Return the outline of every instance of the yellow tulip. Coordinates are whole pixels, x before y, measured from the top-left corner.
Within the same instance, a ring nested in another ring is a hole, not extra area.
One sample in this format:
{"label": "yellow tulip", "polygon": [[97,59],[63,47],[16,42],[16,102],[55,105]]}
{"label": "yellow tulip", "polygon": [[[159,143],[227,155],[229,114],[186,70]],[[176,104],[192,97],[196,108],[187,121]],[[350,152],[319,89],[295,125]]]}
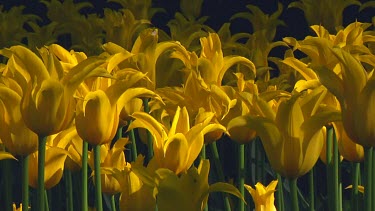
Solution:
{"label": "yellow tulip", "polygon": [[[22,118],[20,110],[21,100],[21,94],[23,93],[18,93],[15,91],[17,87],[20,89],[18,84],[13,80],[8,78],[6,82],[10,83],[8,87],[3,84],[0,84],[0,120],[1,124],[0,131],[0,138],[7,149],[10,152],[14,155],[18,155],[25,156],[31,154],[37,150],[38,142],[38,136],[26,126]],[[7,78],[2,78],[3,81]]]}
{"label": "yellow tulip", "polygon": [[[121,170],[114,168],[103,168],[102,171],[103,172],[113,176],[117,180],[120,185],[121,190],[120,203],[120,210],[155,210],[156,201],[153,195],[153,188],[148,186],[143,183],[138,175],[133,172],[133,168],[143,168],[144,158],[141,154],[134,163],[127,163],[123,166]],[[151,174],[154,170],[150,162],[145,170]]]}
{"label": "yellow tulip", "polygon": [[97,58],[89,58],[79,63],[65,75],[60,62],[58,60],[47,47],[39,49],[41,58],[27,48],[20,46],[14,46],[8,49],[4,49],[1,53],[9,57],[8,66],[14,74],[22,75],[24,78],[16,78],[17,82],[22,86],[23,94],[21,104],[21,113],[26,125],[33,131],[41,136],[47,136],[58,132],[67,128],[71,123],[74,117],[75,103],[73,95],[80,83],[86,78],[92,76],[108,76],[105,70],[99,67],[105,62]]}
{"label": "yellow tulip", "polygon": [[255,189],[250,186],[245,184],[245,188],[248,190],[252,197],[255,204],[255,210],[258,211],[276,211],[276,208],[274,204],[275,197],[274,199],[274,194],[278,181],[274,180],[267,186],[266,187],[262,184],[258,182],[255,186]]}
{"label": "yellow tulip", "polygon": [[[274,119],[272,114],[267,117],[247,115],[235,118],[228,124],[228,131],[233,127],[245,126],[256,131],[261,139],[268,158],[272,166],[277,172],[290,179],[294,179],[305,174],[313,167],[317,160],[322,149],[325,138],[321,127],[330,122],[340,120],[340,113],[333,111],[325,111],[317,112],[318,107],[325,95],[326,91],[322,86],[315,89],[310,93],[297,93],[287,100],[280,99]],[[267,104],[263,104],[262,107],[271,107]],[[272,108],[262,109],[272,111]]]}
{"label": "yellow tulip", "polygon": [[78,171],[81,169],[82,165],[82,155],[83,141],[79,136],[76,130],[75,125],[74,125],[69,128],[60,132],[60,133],[50,136],[47,139],[47,146],[51,146],[58,147],[62,149],[65,149],[67,153],[67,157],[65,161],[65,168],[71,171]]}
{"label": "yellow tulip", "polygon": [[348,137],[343,127],[342,122],[334,122],[333,125],[337,138],[338,144],[338,148],[341,156],[345,159],[351,162],[360,162],[364,161],[364,147],[352,141],[352,139]]}
{"label": "yellow tulip", "polygon": [[[47,147],[46,151],[45,162],[44,180],[45,188],[49,189],[53,187],[59,183],[62,177],[64,169],[64,164],[67,156],[67,152],[65,150],[58,147]],[[38,152],[33,152],[29,157],[29,185],[34,188],[37,188],[38,182]]]}
{"label": "yellow tulip", "polygon": [[230,184],[221,182],[210,185],[208,183],[208,178],[210,167],[209,160],[201,160],[198,168],[194,167],[191,168],[185,172],[178,176],[172,171],[168,169],[162,168],[157,169],[155,172],[149,172],[144,167],[134,168],[133,170],[141,179],[143,183],[153,188],[154,198],[157,198],[157,203],[158,209],[166,211],[179,210],[183,211],[200,210],[204,210],[208,200],[209,193],[218,191],[232,194],[244,201],[243,197],[236,187]]}
{"label": "yellow tulip", "polygon": [[370,116],[374,111],[373,107],[374,91],[374,81],[373,76],[369,78],[370,75],[366,72],[364,68],[360,62],[350,54],[343,50],[335,48],[331,50],[333,54],[339,61],[337,68],[341,71],[342,77],[336,75],[333,71],[326,67],[318,66],[314,66],[313,68],[319,76],[320,82],[332,93],[336,96],[340,103],[342,114],[343,125],[347,134],[354,142],[363,146],[374,146],[374,123]]}
{"label": "yellow tulip", "polygon": [[326,1],[320,0],[303,0],[299,1],[296,1],[289,4],[289,7],[293,7],[298,8],[304,11],[305,17],[309,25],[313,25],[318,24],[322,25],[326,28],[331,32],[335,32],[338,28],[342,26],[343,16],[343,12],[345,8],[351,5],[360,5],[361,3],[356,0],[347,0],[343,1],[339,0],[330,0]]}
{"label": "yellow tulip", "polygon": [[121,111],[125,104],[126,104],[131,100],[138,97],[156,98],[162,100],[153,92],[144,88],[129,88],[128,84],[124,83],[116,83],[104,90],[98,90],[88,93],[84,98],[77,103],[76,126],[79,136],[85,141],[93,145],[98,145],[110,142],[115,135],[119,124],[119,116]]}
{"label": "yellow tulip", "polygon": [[[13,211],[23,211],[24,209],[22,208],[22,204],[21,202],[18,208],[17,207],[15,203],[13,203],[12,208],[13,206]],[[28,210],[32,207],[29,206],[27,210]]]}
{"label": "yellow tulip", "polygon": [[[124,139],[118,139],[115,143],[111,149],[110,143],[100,145],[100,165],[101,169],[115,169],[119,171],[123,171],[126,166],[125,156],[124,152],[125,146],[128,142],[128,139],[122,138]],[[105,172],[100,172],[101,176],[101,182],[102,192],[107,193],[111,195],[121,192],[121,187],[117,179],[110,174],[106,174]],[[91,168],[94,169],[94,153],[92,152],[88,154],[88,162]],[[97,172],[93,171],[93,175]]]}
{"label": "yellow tulip", "polygon": [[190,122],[189,115],[186,108],[182,108],[178,107],[176,111],[171,125],[169,129],[148,114],[143,112],[136,112],[131,116],[136,119],[130,124],[128,130],[136,128],[144,128],[150,131],[153,137],[153,143],[154,157],[159,168],[167,168],[176,173],[179,174],[188,170],[199,154],[204,143],[204,135],[210,131],[219,130],[225,131],[225,127],[219,124],[209,124],[210,120],[198,124],[190,128]]}

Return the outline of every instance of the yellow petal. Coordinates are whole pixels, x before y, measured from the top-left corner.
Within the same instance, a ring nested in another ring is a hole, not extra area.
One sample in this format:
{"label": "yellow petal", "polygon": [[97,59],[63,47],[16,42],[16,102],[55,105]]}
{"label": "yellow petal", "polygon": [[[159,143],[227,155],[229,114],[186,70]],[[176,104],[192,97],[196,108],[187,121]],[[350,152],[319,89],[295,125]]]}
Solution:
{"label": "yellow petal", "polygon": [[50,77],[48,71],[45,66],[41,59],[33,52],[27,48],[19,45],[18,46],[14,46],[10,48],[13,54],[16,64],[22,69],[24,69],[28,71],[31,76],[32,80],[36,79],[38,83]]}
{"label": "yellow petal", "polygon": [[188,152],[188,143],[185,136],[181,133],[177,133],[171,137],[168,137],[168,139],[165,144],[164,149],[163,167],[167,168],[171,170],[177,174],[177,175],[184,171],[185,171],[191,166],[187,166]]}
{"label": "yellow petal", "polygon": [[78,112],[76,118],[76,125],[77,131],[79,135],[83,140],[95,145],[106,143],[111,141],[115,134],[117,130],[118,122],[118,115],[116,111],[116,107],[110,104],[110,102],[106,94],[101,90],[96,90],[98,91],[88,93],[85,98],[83,102],[78,102],[77,107]]}
{"label": "yellow petal", "polygon": [[12,159],[17,160],[13,155],[7,152],[1,151],[0,152],[0,160],[8,159]]}

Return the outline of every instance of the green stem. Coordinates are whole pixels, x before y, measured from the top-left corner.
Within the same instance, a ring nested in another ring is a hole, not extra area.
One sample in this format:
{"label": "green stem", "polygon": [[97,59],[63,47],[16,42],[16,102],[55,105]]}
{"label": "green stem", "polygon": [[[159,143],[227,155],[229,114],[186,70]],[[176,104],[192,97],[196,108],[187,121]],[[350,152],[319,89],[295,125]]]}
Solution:
{"label": "green stem", "polygon": [[329,210],[335,210],[334,193],[334,189],[333,191],[334,185],[332,182],[333,172],[332,168],[333,168],[332,154],[333,142],[333,128],[331,127],[327,127],[326,148],[326,159],[327,179],[327,187],[328,205]]}
{"label": "green stem", "polygon": [[[154,153],[153,150],[153,139],[150,132],[147,129],[147,143],[148,147],[147,160],[147,164],[152,158]],[[150,111],[150,109],[148,103],[148,99],[144,98],[141,100],[143,100],[144,112],[149,113]]]}
{"label": "green stem", "polygon": [[100,161],[100,145],[96,145],[95,147],[94,145],[94,167],[95,175],[94,173],[95,184],[96,188],[95,191],[96,201],[95,199],[96,205],[96,211],[103,211],[102,198],[101,184],[101,180]]}
{"label": "green stem", "polygon": [[[240,192],[242,195],[243,197],[245,194],[244,190],[245,176],[245,152],[245,148],[243,144],[239,144],[241,145],[238,145],[238,188]],[[239,211],[243,211],[245,210],[245,206],[244,202],[240,199],[238,199],[238,209]]]}
{"label": "green stem", "polygon": [[[201,156],[201,160],[207,159],[206,158],[206,147],[205,143],[202,147],[200,154]],[[207,203],[204,209],[204,211],[208,211],[208,203]]]}
{"label": "green stem", "polygon": [[[217,171],[218,176],[220,181],[223,182],[225,181],[223,172],[222,167],[220,161],[220,159],[216,144],[216,142],[211,142],[213,143],[209,144],[211,150],[213,154],[213,162],[215,167]],[[228,196],[227,194],[223,193],[224,199],[225,211],[230,211],[231,209],[231,208]]]}
{"label": "green stem", "polygon": [[299,211],[298,194],[297,179],[290,179],[289,181],[291,197],[292,205],[292,211]]}
{"label": "green stem", "polygon": [[278,180],[276,196],[277,198],[277,210],[280,211],[284,211],[284,204],[283,187],[283,183],[282,178],[280,174],[277,174],[277,180]]}
{"label": "green stem", "polygon": [[365,191],[364,195],[365,199],[365,211],[371,211],[372,209],[372,193],[371,189],[372,185],[372,167],[373,147],[365,147],[365,187]]}
{"label": "green stem", "polygon": [[[136,142],[134,130],[133,129],[129,131],[129,135],[131,143],[131,153],[132,161],[135,161],[136,160],[138,155]],[[129,126],[132,122],[132,120],[129,120]]]}
{"label": "green stem", "polygon": [[37,203],[36,210],[40,211],[44,211],[45,209],[45,192],[44,181],[45,163],[46,143],[47,136],[38,136],[38,176],[37,195]]}
{"label": "green stem", "polygon": [[111,211],[116,211],[115,196],[116,195],[111,195]]}
{"label": "green stem", "polygon": [[309,173],[309,190],[310,206],[310,211],[315,211],[315,196],[314,179],[314,168],[312,168]]}
{"label": "green stem", "polygon": [[81,207],[82,211],[88,211],[88,189],[87,185],[88,167],[87,163],[88,157],[88,142],[84,141],[83,143],[82,154],[82,172],[81,179],[82,187],[81,198],[82,202]]}
{"label": "green stem", "polygon": [[72,211],[73,211],[73,195],[72,182],[72,178],[71,171],[66,169],[64,172],[65,184],[67,195],[67,210]]}
{"label": "green stem", "polygon": [[27,156],[23,156],[21,160],[22,176],[22,201],[23,211],[24,211],[28,210],[29,202],[29,165],[29,155],[25,155]]}
{"label": "green stem", "polygon": [[352,185],[353,183],[351,202],[352,200],[352,208],[350,208],[354,211],[358,211],[358,202],[359,196],[358,185],[359,179],[360,167],[360,163],[356,162],[357,163],[352,163]]}
{"label": "green stem", "polygon": [[[373,181],[371,181],[371,198],[372,196],[371,200],[372,204],[371,202],[371,208],[374,209],[375,207],[374,196],[375,198],[375,182]],[[372,177],[374,177],[375,175],[375,157],[374,148],[372,148],[372,152],[373,150],[372,155]]]}
{"label": "green stem", "polygon": [[45,210],[48,211],[49,211],[49,206],[48,199],[47,190],[44,191],[45,205]]}
{"label": "green stem", "polygon": [[340,211],[341,203],[342,200],[340,196],[340,186],[341,184],[339,176],[339,166],[340,168],[339,161],[338,142],[337,143],[336,135],[334,129],[332,129],[333,132],[332,136],[333,148],[333,174],[332,181],[331,181],[333,185],[335,209],[334,210]]}
{"label": "green stem", "polygon": [[5,195],[4,200],[4,205],[5,211],[12,211],[12,172],[11,160],[5,160],[1,161],[3,162],[3,179],[5,178],[4,186],[5,190],[4,191]]}

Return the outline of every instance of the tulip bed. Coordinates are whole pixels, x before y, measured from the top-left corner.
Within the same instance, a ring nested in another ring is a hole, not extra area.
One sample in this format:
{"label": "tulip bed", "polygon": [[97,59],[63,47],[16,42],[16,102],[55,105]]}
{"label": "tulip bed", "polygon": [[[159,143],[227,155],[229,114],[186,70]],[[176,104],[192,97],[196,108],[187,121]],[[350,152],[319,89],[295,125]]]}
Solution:
{"label": "tulip bed", "polygon": [[[275,11],[267,13],[254,4],[247,5],[245,11],[234,14],[228,22],[245,21],[253,31],[232,33],[230,22],[223,24],[217,31],[206,24],[207,17],[201,15],[203,0],[179,0],[179,11],[168,21],[167,28],[158,26],[152,20],[154,15],[167,13],[166,9],[153,7],[151,0],[111,0],[106,3],[116,7],[103,7],[99,13],[89,12],[93,3],[51,0],[38,2],[48,11],[42,17],[28,13],[20,5],[5,10],[0,4],[0,190],[0,210],[83,210],[158,210],[162,211],[185,210],[257,210],[261,211],[276,210],[358,210],[373,211],[375,207],[375,157],[373,150],[375,135],[375,55],[375,17],[370,17],[372,22],[361,22],[360,18],[363,11],[373,11],[374,1],[340,0],[302,0],[284,4],[274,2]],[[279,16],[293,9],[303,11],[309,30],[301,39],[290,34],[277,39],[278,31],[287,25]],[[344,8],[356,9],[357,19],[343,24]]]}

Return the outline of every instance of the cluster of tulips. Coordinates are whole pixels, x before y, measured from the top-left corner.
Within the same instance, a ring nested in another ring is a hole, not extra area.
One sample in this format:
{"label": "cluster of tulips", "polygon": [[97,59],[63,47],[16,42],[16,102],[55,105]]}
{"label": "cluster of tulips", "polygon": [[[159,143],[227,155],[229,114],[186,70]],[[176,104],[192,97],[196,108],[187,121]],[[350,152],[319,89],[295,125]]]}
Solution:
{"label": "cluster of tulips", "polygon": [[[0,13],[6,20],[27,22],[32,30],[17,29],[17,36],[2,36],[10,41],[0,40],[2,61],[0,65],[0,153],[3,189],[0,200],[6,210],[77,210],[138,210],[246,210],[254,208],[260,211],[314,209],[345,210],[375,210],[375,155],[373,151],[375,141],[375,88],[375,31],[370,30],[375,23],[354,22],[345,27],[341,26],[343,8],[353,4],[361,5],[358,1],[317,1],[305,0],[293,3],[289,6],[303,9],[314,34],[301,40],[287,36],[281,41],[274,41],[277,26],[285,24],[278,19],[283,9],[282,4],[273,15],[264,14],[258,7],[248,5],[249,12],[237,13],[231,19],[244,18],[252,23],[254,33],[231,34],[229,23],[224,24],[218,32],[205,25],[206,16],[199,18],[203,0],[180,0],[181,11],[168,23],[170,34],[151,26],[151,17],[162,8],[151,8],[151,0],[112,0],[125,8],[120,10],[104,9],[104,16],[79,14],[79,10],[91,4],[42,0],[47,7],[50,24],[38,26],[33,15],[21,15],[21,7]],[[341,162],[350,163],[350,183],[343,185],[351,190],[350,203],[343,203],[341,173]],[[12,188],[13,163],[21,168],[21,201],[16,201],[16,191]],[[55,43],[58,35],[70,33],[71,50]],[[325,163],[327,168],[323,182],[313,174],[317,162]],[[326,186],[326,198],[319,201],[316,191],[318,180]],[[308,191],[301,191],[296,179],[308,174]],[[225,171],[223,157],[228,157],[236,170],[232,176]],[[285,49],[284,58],[270,57],[269,54],[274,47]],[[326,13],[322,13],[319,20],[310,12],[328,5]],[[222,201],[209,203],[209,193],[225,192],[217,197]],[[15,33],[12,23],[8,23],[9,31]],[[363,4],[361,9],[375,5]],[[59,186],[59,191],[50,191]]]}

